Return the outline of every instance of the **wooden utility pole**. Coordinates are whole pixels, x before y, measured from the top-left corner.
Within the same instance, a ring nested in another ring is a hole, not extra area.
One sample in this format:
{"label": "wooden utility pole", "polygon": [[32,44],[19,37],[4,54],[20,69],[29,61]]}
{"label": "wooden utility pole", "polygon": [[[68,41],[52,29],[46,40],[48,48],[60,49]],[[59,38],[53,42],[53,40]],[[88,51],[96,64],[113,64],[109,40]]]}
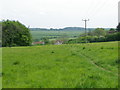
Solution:
{"label": "wooden utility pole", "polygon": [[83,19],[85,20],[81,20],[85,22],[85,32],[86,42],[87,44],[87,21],[89,21],[89,19],[87,20],[88,19]]}

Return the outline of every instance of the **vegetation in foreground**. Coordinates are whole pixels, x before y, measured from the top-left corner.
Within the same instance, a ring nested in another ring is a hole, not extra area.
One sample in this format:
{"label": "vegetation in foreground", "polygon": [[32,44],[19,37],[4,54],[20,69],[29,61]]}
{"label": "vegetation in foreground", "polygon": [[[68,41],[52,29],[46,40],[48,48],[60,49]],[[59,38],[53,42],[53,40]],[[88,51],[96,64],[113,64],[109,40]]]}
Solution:
{"label": "vegetation in foreground", "polygon": [[3,48],[3,73],[2,71],[3,79],[3,88],[117,88],[118,86],[118,65],[120,61],[119,59],[118,61],[118,42],[109,42],[105,43],[101,43],[81,44],[61,45],[53,45],[26,47]]}

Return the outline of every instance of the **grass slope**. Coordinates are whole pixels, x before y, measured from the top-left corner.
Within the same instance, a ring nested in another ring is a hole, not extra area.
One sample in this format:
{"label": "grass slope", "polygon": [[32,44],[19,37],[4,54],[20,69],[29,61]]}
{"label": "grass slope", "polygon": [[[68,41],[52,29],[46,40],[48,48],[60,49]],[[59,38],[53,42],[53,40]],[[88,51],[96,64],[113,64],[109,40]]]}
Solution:
{"label": "grass slope", "polygon": [[105,43],[100,43],[84,44],[64,45],[52,45],[46,46],[26,47],[25,47],[3,48],[3,88],[114,88],[118,87],[118,74],[117,76],[118,70],[118,47],[117,42],[109,42]]}

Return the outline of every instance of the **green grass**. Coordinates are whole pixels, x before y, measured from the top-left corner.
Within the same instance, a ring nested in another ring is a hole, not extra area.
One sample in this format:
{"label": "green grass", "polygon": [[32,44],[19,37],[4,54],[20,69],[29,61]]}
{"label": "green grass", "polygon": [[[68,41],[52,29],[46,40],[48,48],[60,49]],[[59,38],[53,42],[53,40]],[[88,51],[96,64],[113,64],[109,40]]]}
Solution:
{"label": "green grass", "polygon": [[1,76],[2,72],[2,48],[0,48],[0,89],[2,89],[2,74]]}
{"label": "green grass", "polygon": [[83,32],[79,31],[31,31],[31,32],[33,39],[33,40],[38,39],[40,39],[44,37],[53,38],[51,39],[57,38],[63,36],[67,36],[69,38],[74,38],[74,36],[78,36]]}
{"label": "green grass", "polygon": [[23,47],[3,48],[3,88],[114,88],[118,87],[118,74],[117,76],[118,70],[118,47],[117,42],[109,42],[105,43],[101,43],[81,44],[61,45],[53,45],[43,46]]}

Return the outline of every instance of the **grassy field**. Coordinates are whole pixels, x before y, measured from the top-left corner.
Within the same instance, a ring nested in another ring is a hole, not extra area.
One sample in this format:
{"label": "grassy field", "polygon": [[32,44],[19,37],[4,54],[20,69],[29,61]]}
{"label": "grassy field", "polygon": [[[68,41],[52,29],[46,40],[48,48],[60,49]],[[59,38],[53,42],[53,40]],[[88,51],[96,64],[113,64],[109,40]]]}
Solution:
{"label": "grassy field", "polygon": [[2,89],[2,73],[1,75],[2,69],[2,48],[0,48],[0,89]]}
{"label": "grassy field", "polygon": [[80,35],[82,32],[83,31],[31,31],[31,32],[33,39],[33,40],[38,39],[40,39],[44,37],[53,38],[51,39],[57,38],[63,36],[67,36],[69,38],[73,38]]}
{"label": "grassy field", "polygon": [[55,45],[43,46],[23,47],[3,48],[3,70],[2,75],[3,73],[3,79],[2,84],[3,82],[3,88],[117,88],[118,86],[118,62],[119,64],[118,55],[118,42],[103,42],[105,43],[100,43],[82,44],[62,45]]}

